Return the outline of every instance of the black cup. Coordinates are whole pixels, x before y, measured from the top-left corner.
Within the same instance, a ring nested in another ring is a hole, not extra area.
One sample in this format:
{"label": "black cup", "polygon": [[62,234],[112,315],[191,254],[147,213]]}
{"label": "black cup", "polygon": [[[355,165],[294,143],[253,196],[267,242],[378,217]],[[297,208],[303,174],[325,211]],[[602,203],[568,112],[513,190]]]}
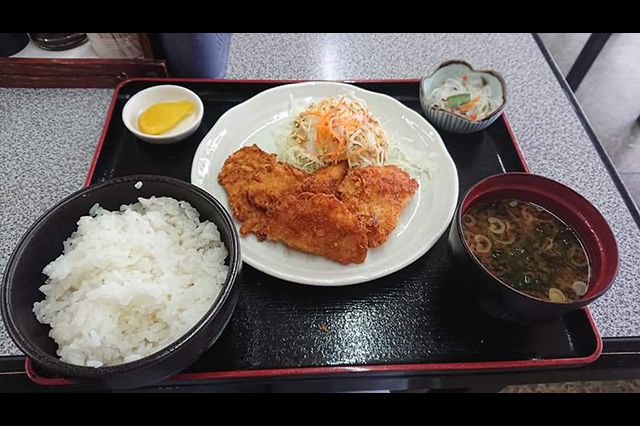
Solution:
{"label": "black cup", "polygon": [[0,33],[0,57],[8,57],[13,55],[19,52],[27,46],[29,39],[27,33]]}
{"label": "black cup", "polygon": [[88,41],[87,33],[28,33],[34,43],[39,47],[46,50],[57,51],[69,50],[82,44]]}

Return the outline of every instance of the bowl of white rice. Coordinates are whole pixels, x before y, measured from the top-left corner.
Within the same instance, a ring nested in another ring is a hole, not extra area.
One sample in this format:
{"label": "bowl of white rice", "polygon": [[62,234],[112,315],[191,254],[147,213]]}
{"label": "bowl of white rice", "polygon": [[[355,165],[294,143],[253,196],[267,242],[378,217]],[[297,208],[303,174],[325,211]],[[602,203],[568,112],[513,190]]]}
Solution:
{"label": "bowl of white rice", "polygon": [[138,387],[159,382],[183,370],[191,364],[218,339],[231,317],[237,301],[238,292],[235,284],[242,265],[238,235],[230,215],[216,199],[201,189],[181,180],[159,176],[140,175],[113,179],[78,191],[55,205],[34,223],[19,243],[8,262],[2,284],[2,314],[7,330],[17,346],[41,368],[50,374],[67,378],[79,384],[114,389]]}

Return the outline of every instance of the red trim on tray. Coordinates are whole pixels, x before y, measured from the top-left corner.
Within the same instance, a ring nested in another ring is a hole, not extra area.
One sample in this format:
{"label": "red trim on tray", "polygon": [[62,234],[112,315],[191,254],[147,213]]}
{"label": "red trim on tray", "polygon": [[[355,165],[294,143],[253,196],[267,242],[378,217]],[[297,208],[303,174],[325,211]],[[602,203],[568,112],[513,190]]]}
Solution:
{"label": "red trim on tray", "polygon": [[[588,309],[584,308],[583,310],[597,338],[596,348],[593,354],[586,357],[576,358],[538,359],[511,361],[450,363],[410,364],[369,365],[349,366],[309,367],[272,369],[242,370],[195,373],[180,373],[166,380],[169,382],[189,382],[201,380],[257,378],[262,377],[282,377],[355,373],[424,372],[440,372],[474,370],[524,369],[529,368],[578,366],[592,363],[600,357],[603,347],[602,341]],[[40,385],[55,386],[74,385],[73,381],[63,378],[51,378],[40,376],[35,370],[33,363],[29,357],[25,359],[25,370],[29,379]]]}
{"label": "red trim on tray", "polygon": [[101,150],[104,141],[106,137],[107,132],[115,107],[117,100],[118,94],[120,89],[126,81],[125,81],[118,84],[114,90],[114,93],[110,102],[103,128],[92,159],[89,168],[87,176],[84,183],[84,187],[88,187],[92,179],[93,175]]}
{"label": "red trim on tray", "polygon": [[[578,358],[536,359],[512,361],[446,363],[377,365],[310,367],[275,369],[225,371],[198,373],[182,373],[169,378],[169,382],[221,379],[235,379],[265,377],[286,377],[291,376],[378,372],[444,372],[448,371],[516,369],[547,367],[579,366],[594,362],[600,357],[603,347],[602,340],[588,308],[583,309],[596,338],[596,347],[594,352],[589,356]],[[301,82],[306,80],[249,80],[203,79],[187,78],[183,79],[163,78],[133,78],[120,83],[115,89],[102,132],[85,183],[85,187],[90,184],[98,157],[101,149],[120,89],[129,82],[135,81],[166,82],[177,83],[181,82],[240,83],[286,83]],[[36,372],[31,358],[25,358],[25,370],[29,379],[38,384],[50,386],[70,385],[75,384],[70,380],[63,378],[49,378],[41,376]],[[520,148],[516,137],[505,113],[501,117],[513,142],[516,151],[525,171],[531,173]],[[351,83],[419,83],[418,79],[408,79],[404,80],[346,80],[340,82]]]}
{"label": "red trim on tray", "polygon": [[137,78],[132,78],[125,80],[118,85],[114,90],[119,91],[122,86],[130,82],[140,81],[145,82],[167,82],[176,83],[183,82],[187,83],[192,82],[196,83],[200,82],[215,83],[263,83],[267,84],[272,83],[292,83],[301,82],[320,81],[346,83],[419,83],[420,79],[413,78],[401,79],[365,79],[343,80],[310,80],[288,79],[280,80],[258,79],[217,79],[195,78],[164,78],[158,77],[148,78],[141,77]]}
{"label": "red trim on tray", "polygon": [[517,138],[514,132],[506,115],[506,112],[503,112],[502,117],[501,117],[504,123],[512,141],[517,154],[524,169],[528,173],[532,173],[526,161],[522,152]]}
{"label": "red trim on tray", "polygon": [[596,325],[590,312],[586,306],[583,310],[586,316],[590,326],[593,330],[596,337],[596,348],[594,352],[591,356],[585,358],[594,358],[587,363],[596,361],[602,353],[603,349],[603,342]]}
{"label": "red trim on tray", "polygon": [[[189,381],[207,379],[220,379],[289,376],[376,372],[432,372],[499,369],[523,369],[529,367],[555,367],[587,364],[596,360],[602,352],[602,342],[599,338],[596,351],[588,357],[513,361],[479,362],[447,363],[415,364],[365,365],[355,366],[311,367],[280,369],[226,371],[203,373],[182,373],[172,377],[168,381]],[[591,315],[586,311],[589,321],[593,325]]]}
{"label": "red trim on tray", "polygon": [[40,376],[35,370],[32,359],[27,357],[25,359],[25,371],[29,379],[35,383],[40,385],[51,386],[70,385],[74,384],[71,380],[63,378],[52,378]]}
{"label": "red trim on tray", "polygon": [[[106,116],[102,132],[97,145],[84,184],[84,188],[90,185],[101,150],[116,104],[118,95],[122,87],[128,83],[139,81],[145,82],[186,83],[194,82],[221,83],[292,83],[310,81],[308,80],[284,80],[244,79],[213,79],[191,78],[163,78],[159,77],[147,78],[139,77],[141,78],[132,78],[122,81],[114,88],[114,92]],[[419,83],[420,79],[397,79],[393,80],[383,79],[373,79],[369,80],[313,80],[316,81],[332,81],[346,83]]]}

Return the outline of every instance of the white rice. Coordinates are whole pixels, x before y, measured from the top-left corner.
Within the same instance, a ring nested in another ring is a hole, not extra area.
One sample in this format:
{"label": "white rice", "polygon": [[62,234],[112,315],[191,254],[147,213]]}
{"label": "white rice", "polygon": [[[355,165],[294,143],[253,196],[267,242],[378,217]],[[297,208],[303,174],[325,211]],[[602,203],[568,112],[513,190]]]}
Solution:
{"label": "white rice", "polygon": [[199,212],[187,202],[165,197],[151,197],[134,204],[121,206],[120,211],[109,212],[96,204],[90,210],[90,216],[80,217],[77,230],[65,241],[63,254],[46,266],[42,272],[49,277],[40,289],[46,296],[43,301],[34,303],[33,311],[40,322],[51,326],[50,335],[59,346],[57,353],[63,361],[79,365],[98,367],[130,362],[156,352],[179,338],[201,319],[221,291],[228,269],[224,262],[228,254],[215,224],[208,221],[199,222]]}

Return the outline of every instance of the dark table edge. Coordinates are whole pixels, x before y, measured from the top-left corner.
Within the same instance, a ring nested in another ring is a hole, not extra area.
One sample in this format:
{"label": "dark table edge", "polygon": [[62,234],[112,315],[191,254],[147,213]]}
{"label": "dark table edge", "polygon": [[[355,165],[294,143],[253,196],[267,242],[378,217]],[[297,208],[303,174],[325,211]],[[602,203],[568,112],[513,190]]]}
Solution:
{"label": "dark table edge", "polygon": [[532,33],[533,37],[550,67],[557,79],[564,93],[569,100],[586,132],[601,158],[628,209],[637,225],[640,229],[640,212],[629,192],[623,182],[613,163],[593,129],[577,99],[567,82],[555,61],[537,33]]}
{"label": "dark table edge", "polygon": [[[570,102],[581,123],[605,166],[636,224],[640,229],[640,211],[634,201],[614,166],[612,161],[606,152],[603,145],[595,133],[576,97],[549,51],[537,33],[531,33],[534,39],[561,87],[564,93]],[[631,336],[627,337],[603,337],[603,354],[623,352],[640,354],[640,336]]]}
{"label": "dark table edge", "polygon": [[[384,389],[397,390],[413,388],[435,388],[497,390],[510,384],[547,383],[566,381],[605,380],[640,378],[640,337],[605,337],[602,356],[594,363],[581,367],[524,371],[477,373],[446,373],[390,374],[386,376],[368,377],[364,375],[344,378],[344,382],[339,385],[335,383],[336,377],[331,375],[307,380],[303,378],[283,378],[275,381],[255,379],[242,380],[233,384],[223,380],[218,383],[194,386],[192,390],[201,391],[291,391],[295,390],[329,391],[379,390]],[[640,213],[609,157],[595,133],[575,96],[548,50],[537,33],[531,34],[572,106],[621,195],[639,229],[640,227]],[[37,385],[29,380],[24,369],[24,356],[0,356],[0,392],[9,391],[49,391],[55,389]],[[185,389],[181,386],[151,388],[151,391],[178,391]]]}
{"label": "dark table edge", "polygon": [[[434,373],[359,373],[319,376],[286,377],[241,379],[223,379],[196,385],[166,385],[143,388],[139,392],[327,392],[338,392],[384,390],[400,391],[410,389],[435,389],[486,391],[497,391],[506,386],[519,384],[601,380],[640,379],[640,351],[621,351],[604,354],[594,363],[581,367],[498,372],[468,373],[463,372],[442,374]],[[83,391],[78,388],[71,389],[64,386],[41,386],[31,381],[24,370],[24,356],[19,356],[2,357],[0,364],[0,392],[71,392]]]}

